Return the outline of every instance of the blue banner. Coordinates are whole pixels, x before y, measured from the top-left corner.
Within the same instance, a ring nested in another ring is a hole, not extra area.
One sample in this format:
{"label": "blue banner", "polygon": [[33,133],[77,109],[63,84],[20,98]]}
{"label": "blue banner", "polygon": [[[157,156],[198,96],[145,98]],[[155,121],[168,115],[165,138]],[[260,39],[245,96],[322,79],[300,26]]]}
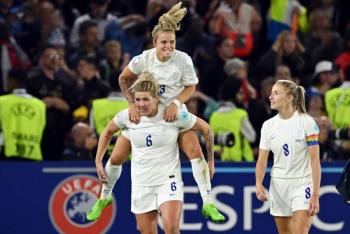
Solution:
{"label": "blue banner", "polygon": [[[130,166],[127,162],[123,167],[123,172],[114,190],[114,203],[104,211],[102,217],[96,222],[87,222],[85,217],[87,212],[93,204],[98,196],[101,186],[97,179],[93,162],[0,162],[0,168],[2,209],[0,213],[0,233],[5,234],[37,234],[60,233],[73,234],[116,233],[127,234],[138,233],[134,216],[130,211]],[[255,164],[243,163],[216,163],[216,173],[212,182],[214,199],[217,206],[227,219],[223,224],[215,224],[201,217],[201,198],[197,187],[192,175],[190,164],[186,162],[182,166],[184,184],[185,198],[181,222],[181,233],[253,233],[266,234],[277,233],[273,218],[269,213],[269,204],[258,201],[255,196]],[[310,233],[350,233],[350,206],[342,200],[334,187],[338,180],[345,162],[327,163],[322,165],[322,183],[320,193],[320,212],[314,219]],[[265,184],[267,188],[270,181],[267,174]],[[161,221],[158,228],[162,234]]]}

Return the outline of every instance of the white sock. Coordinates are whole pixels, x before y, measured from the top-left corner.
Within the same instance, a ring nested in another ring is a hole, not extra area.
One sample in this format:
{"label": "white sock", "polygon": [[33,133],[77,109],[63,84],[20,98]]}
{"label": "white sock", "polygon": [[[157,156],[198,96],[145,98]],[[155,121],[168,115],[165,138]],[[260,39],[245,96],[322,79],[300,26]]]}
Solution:
{"label": "white sock", "polygon": [[115,184],[116,182],[119,178],[121,174],[122,170],[122,165],[111,165],[109,159],[105,166],[105,171],[107,179],[107,182],[102,185],[102,189],[101,193],[100,198],[103,199],[110,195],[111,195],[112,192]]}
{"label": "white sock", "polygon": [[210,175],[208,165],[204,158],[200,157],[195,159],[190,160],[191,163],[193,176],[196,182],[200,192],[202,198],[203,204],[208,204],[213,202],[211,191],[211,186]]}

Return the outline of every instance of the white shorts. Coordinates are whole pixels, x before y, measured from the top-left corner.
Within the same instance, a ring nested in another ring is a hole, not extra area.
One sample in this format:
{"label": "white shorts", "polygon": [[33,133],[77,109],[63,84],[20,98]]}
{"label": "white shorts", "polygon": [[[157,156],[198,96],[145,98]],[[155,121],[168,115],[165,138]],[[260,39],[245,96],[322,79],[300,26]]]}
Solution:
{"label": "white shorts", "polygon": [[132,186],[131,203],[131,211],[135,214],[140,214],[148,212],[154,210],[158,211],[161,205],[165,202],[174,200],[183,201],[184,194],[183,183],[179,178],[173,178],[168,180],[165,184],[156,186]]}
{"label": "white shorts", "polygon": [[269,192],[270,210],[270,214],[274,216],[291,217],[295,211],[300,210],[309,210],[309,203],[312,193],[312,178],[285,179],[279,178],[271,178]]}

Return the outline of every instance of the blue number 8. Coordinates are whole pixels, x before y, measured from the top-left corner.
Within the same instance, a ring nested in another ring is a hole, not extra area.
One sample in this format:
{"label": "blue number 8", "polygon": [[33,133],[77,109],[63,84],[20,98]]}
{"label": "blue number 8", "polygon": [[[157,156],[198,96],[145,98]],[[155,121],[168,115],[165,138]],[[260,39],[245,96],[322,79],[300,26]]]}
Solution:
{"label": "blue number 8", "polygon": [[171,189],[172,191],[176,191],[177,190],[176,183],[177,182],[172,182],[171,185]]}
{"label": "blue number 8", "polygon": [[289,155],[289,151],[288,144],[284,144],[283,147],[284,155],[287,156]]}
{"label": "blue number 8", "polygon": [[148,146],[152,146],[153,142],[152,144],[152,141],[151,137],[153,136],[149,135],[146,137],[146,145]]}
{"label": "blue number 8", "polygon": [[159,94],[162,95],[165,91],[165,85],[159,85]]}

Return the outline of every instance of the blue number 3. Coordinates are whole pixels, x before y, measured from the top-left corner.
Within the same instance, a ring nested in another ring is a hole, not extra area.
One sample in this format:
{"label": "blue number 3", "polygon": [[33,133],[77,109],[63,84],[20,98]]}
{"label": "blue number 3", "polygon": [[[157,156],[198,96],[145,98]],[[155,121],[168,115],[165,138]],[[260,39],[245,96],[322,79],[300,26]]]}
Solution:
{"label": "blue number 3", "polygon": [[149,135],[146,137],[146,145],[148,146],[152,146],[153,142],[152,144],[152,141],[151,137],[153,136]]}
{"label": "blue number 3", "polygon": [[289,155],[289,151],[288,144],[284,144],[283,147],[284,155],[287,156]]}

